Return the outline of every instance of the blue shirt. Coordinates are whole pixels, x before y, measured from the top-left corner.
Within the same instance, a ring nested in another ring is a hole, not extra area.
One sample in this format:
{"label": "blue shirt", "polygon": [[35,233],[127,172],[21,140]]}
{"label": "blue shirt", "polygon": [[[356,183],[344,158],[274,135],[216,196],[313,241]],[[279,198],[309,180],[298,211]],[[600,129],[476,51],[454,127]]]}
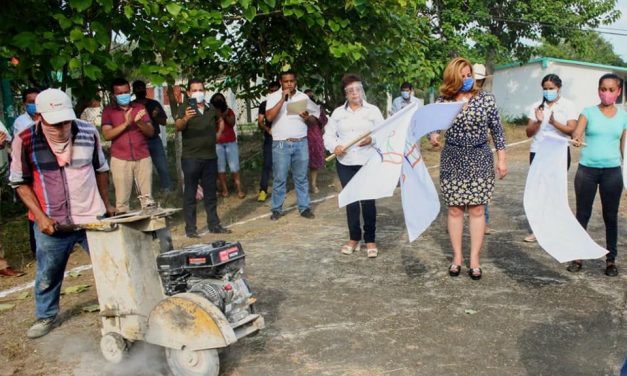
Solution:
{"label": "blue shirt", "polygon": [[392,115],[398,112],[410,104],[416,102],[420,102],[419,106],[418,107],[422,106],[424,103],[423,99],[416,98],[412,94],[409,99],[409,101],[407,101],[401,96],[398,97],[393,100],[390,115]]}
{"label": "blue shirt", "polygon": [[587,167],[598,168],[612,168],[621,166],[620,139],[625,129],[627,129],[627,112],[617,106],[617,113],[610,119],[602,113],[596,105],[583,109],[582,114],[587,118],[587,125],[585,131],[585,145],[581,153],[580,164]]}

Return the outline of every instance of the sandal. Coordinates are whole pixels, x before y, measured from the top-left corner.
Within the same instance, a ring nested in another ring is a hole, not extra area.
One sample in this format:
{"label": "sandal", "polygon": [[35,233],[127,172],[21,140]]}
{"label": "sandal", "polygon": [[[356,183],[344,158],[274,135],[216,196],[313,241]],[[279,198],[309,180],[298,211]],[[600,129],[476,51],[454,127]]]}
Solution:
{"label": "sandal", "polygon": [[378,255],[378,249],[376,248],[368,248],[367,251],[367,257],[370,258],[376,258]]}
{"label": "sandal", "polygon": [[349,246],[351,245],[346,244],[341,247],[340,251],[342,254],[349,255],[356,251],[359,251],[360,245],[360,244],[361,243],[357,242],[354,247]]}
{"label": "sandal", "polygon": [[479,266],[478,268],[470,268],[468,271],[469,276],[474,280],[480,280],[482,277],[482,270]]}
{"label": "sandal", "polygon": [[461,265],[450,264],[448,271],[449,272],[449,276],[454,277],[456,277],[460,275],[461,269]]}
{"label": "sandal", "polygon": [[576,272],[580,272],[582,268],[582,261],[572,261],[568,266],[566,269],[567,269],[567,271],[575,273]]}

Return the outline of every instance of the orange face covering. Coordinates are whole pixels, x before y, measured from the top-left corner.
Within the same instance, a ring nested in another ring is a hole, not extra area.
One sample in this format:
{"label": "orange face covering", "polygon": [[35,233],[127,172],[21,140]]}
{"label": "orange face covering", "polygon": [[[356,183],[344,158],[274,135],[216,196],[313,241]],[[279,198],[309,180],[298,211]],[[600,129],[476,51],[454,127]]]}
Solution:
{"label": "orange face covering", "polygon": [[52,150],[55,155],[60,166],[69,165],[71,160],[71,128],[72,122],[68,122],[58,126],[47,125],[42,122],[42,130]]}

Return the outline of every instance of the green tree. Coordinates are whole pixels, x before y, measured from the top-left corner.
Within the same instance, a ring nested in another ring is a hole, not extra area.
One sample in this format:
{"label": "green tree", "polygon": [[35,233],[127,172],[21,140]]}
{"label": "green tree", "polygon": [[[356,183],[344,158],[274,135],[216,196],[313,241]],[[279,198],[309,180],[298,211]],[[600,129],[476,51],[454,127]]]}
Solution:
{"label": "green tree", "polygon": [[448,39],[461,39],[472,47],[469,56],[484,60],[490,71],[496,63],[503,63],[515,60],[527,60],[534,52],[533,42],[538,42],[544,39],[554,44],[563,39],[568,40],[576,30],[591,28],[610,23],[620,17],[620,11],[616,10],[616,0],[554,0],[549,2],[536,0],[434,0],[428,10],[442,37]]}
{"label": "green tree", "polygon": [[26,0],[19,2],[10,2],[3,7],[3,21],[0,25],[1,57],[7,59],[15,55],[21,63],[5,70],[2,77],[14,79],[18,85],[39,85],[70,88],[79,99],[90,99],[99,88],[106,88],[113,77],[133,72],[156,83],[166,80],[173,82],[183,71],[181,67],[193,66],[197,61],[219,53],[228,53],[228,46],[224,46],[217,38],[222,22],[220,13],[215,10],[216,2],[156,0],[91,0],[47,1]]}
{"label": "green tree", "polygon": [[403,80],[413,81],[423,88],[438,83],[444,63],[453,55],[460,54],[491,64],[529,57],[533,50],[530,42],[543,38],[550,43],[570,40],[574,25],[581,28],[594,27],[615,19],[620,13],[614,9],[617,0],[558,0],[548,3],[537,0],[371,0],[43,0],[24,0],[3,6],[3,21],[0,25],[0,57],[6,59],[17,55],[21,64],[4,69],[2,75],[22,84],[41,84],[70,87],[79,98],[90,98],[99,87],[107,88],[110,78],[119,75],[136,75],[157,83],[196,76],[218,82],[216,88],[233,87],[244,98],[257,97],[265,85],[258,81],[273,79],[282,68],[290,67],[298,72],[300,85],[311,87],[332,107],[343,100],[338,81],[346,71],[361,74],[368,90],[369,98],[380,105],[384,102],[384,91],[395,91]]}
{"label": "green tree", "polygon": [[[222,4],[225,15],[224,41],[233,53],[213,60],[209,59],[201,66],[201,70],[212,74],[225,86],[238,87],[243,97],[256,98],[265,88],[265,84],[255,85],[256,79],[273,80],[282,69],[289,67],[298,73],[300,87],[311,87],[331,107],[344,100],[338,83],[344,73],[351,72],[360,74],[368,89],[369,98],[381,104],[385,99],[384,92],[391,88],[396,89],[404,79],[416,82],[435,75],[437,70],[428,57],[430,34],[427,18],[418,14],[419,7],[424,7],[424,1],[416,0],[355,1],[311,0],[289,0],[279,1],[269,0],[245,1],[223,0]],[[241,7],[244,2],[248,4],[248,8]]]}
{"label": "green tree", "polygon": [[562,39],[556,44],[545,41],[535,51],[536,55],[541,56],[583,61],[592,63],[605,64],[619,66],[627,66],[627,64],[620,56],[615,53],[612,45],[599,34],[595,32],[578,32],[573,34],[567,39]]}

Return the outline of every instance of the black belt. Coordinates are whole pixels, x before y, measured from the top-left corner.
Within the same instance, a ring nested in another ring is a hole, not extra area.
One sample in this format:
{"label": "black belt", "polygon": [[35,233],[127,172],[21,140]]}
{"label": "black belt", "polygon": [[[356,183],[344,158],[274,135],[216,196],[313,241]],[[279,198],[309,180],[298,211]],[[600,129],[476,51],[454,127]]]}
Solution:
{"label": "black belt", "polygon": [[480,144],[474,145],[466,145],[458,144],[448,141],[446,141],[446,145],[448,145],[460,148],[480,148],[487,144],[487,141],[484,142]]}

